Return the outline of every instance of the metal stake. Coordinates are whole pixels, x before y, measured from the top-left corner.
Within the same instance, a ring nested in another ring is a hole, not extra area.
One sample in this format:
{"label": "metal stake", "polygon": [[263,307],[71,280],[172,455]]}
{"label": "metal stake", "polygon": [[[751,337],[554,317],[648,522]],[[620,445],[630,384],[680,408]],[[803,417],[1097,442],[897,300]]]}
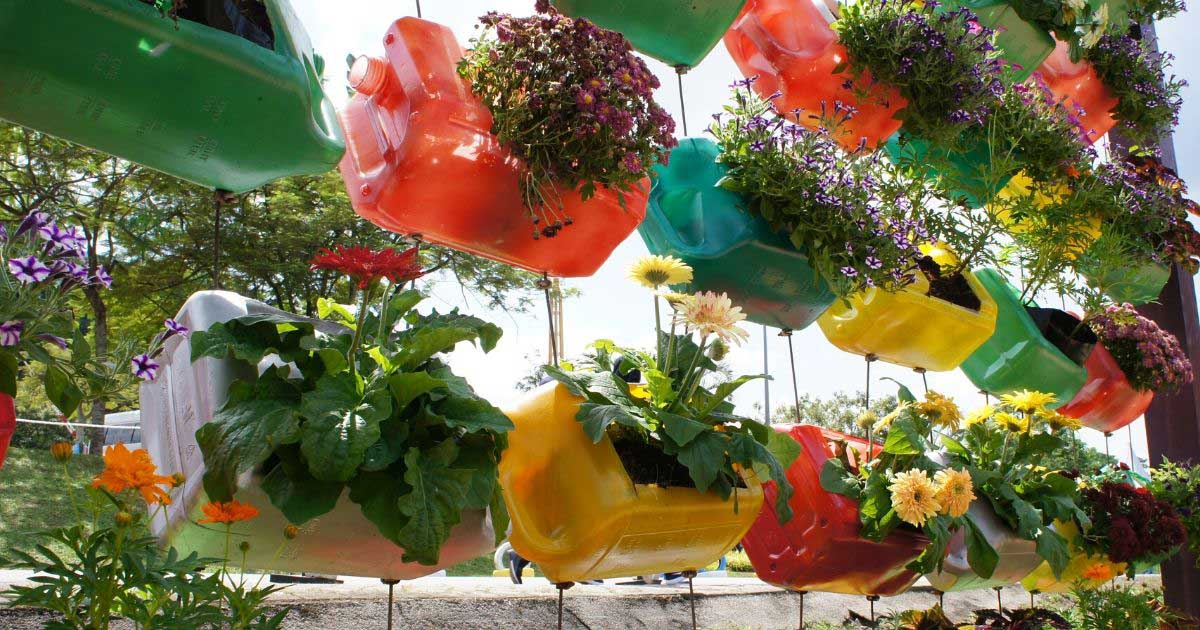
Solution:
{"label": "metal stake", "polygon": [[1135,462],[1135,457],[1133,445],[1132,424],[1127,425],[1127,434],[1129,451],[1130,461],[1129,465],[1132,471],[1136,469]]}
{"label": "metal stake", "polygon": [[[866,363],[865,400],[865,410],[870,412],[870,395],[871,373],[871,365],[878,357],[874,354],[868,354],[864,356]],[[873,459],[873,439],[872,441],[873,426],[869,425],[866,427],[867,449],[867,460]]]}
{"label": "metal stake", "polygon": [[796,424],[800,422],[799,406],[798,383],[792,336],[793,331],[790,329],[782,329],[778,336],[786,337],[788,344],[794,398],[795,412],[795,418]]}
{"label": "metal stake", "polygon": [[1036,590],[1032,590],[1034,591],[1030,591],[1030,609],[1035,608],[1035,595],[1039,592]]}
{"label": "metal stake", "polygon": [[552,303],[551,290],[552,283],[549,278],[547,273],[544,272],[542,278],[537,281],[537,286],[543,290],[545,298],[548,317],[550,340],[551,364],[558,368],[559,362],[559,350],[557,346],[557,341],[555,329],[555,320],[554,311]]}
{"label": "metal stake", "polygon": [[558,609],[557,607],[558,630],[562,630],[563,626],[564,596],[564,591],[574,586],[574,582],[564,582],[555,585],[558,590]]}
{"label": "metal stake", "polygon": [[870,616],[872,629],[878,626],[877,625],[875,610],[875,602],[879,600],[881,596],[875,595],[868,595],[867,598],[870,608]]}
{"label": "metal stake", "polygon": [[993,587],[996,593],[997,597],[997,612],[1003,614],[1002,598],[1001,591],[1001,587]]}
{"label": "metal stake", "polygon": [[937,592],[939,599],[939,607],[944,609],[944,597],[945,593],[942,591],[937,591]]}
{"label": "metal stake", "polygon": [[[769,425],[773,422],[771,413],[769,380],[763,379],[764,395],[764,408],[765,424]],[[769,359],[768,332],[767,326],[762,325],[763,351],[763,374],[769,374]]]}
{"label": "metal stake", "polygon": [[807,595],[807,591],[799,591],[800,600],[799,617],[799,623],[798,630],[804,630],[805,602],[805,596]]}
{"label": "metal stake", "polygon": [[686,571],[682,574],[687,577],[689,585],[689,599],[691,607],[691,614],[692,630],[697,630],[696,602],[694,590],[694,578],[698,573],[695,571]]}
{"label": "metal stake", "polygon": [[421,9],[420,0],[415,0],[416,7],[417,17],[420,18],[422,17],[422,13]]}
{"label": "metal stake", "polygon": [[921,375],[926,396],[929,394],[929,390],[926,373],[927,372],[926,368],[918,367],[913,369],[913,371]]}
{"label": "metal stake", "polygon": [[394,587],[400,580],[383,578],[382,577],[381,582],[389,586],[388,615],[387,626],[388,630],[392,630],[393,626],[394,602]]}
{"label": "metal stake", "polygon": [[675,68],[677,74],[682,126],[684,136],[688,136],[688,129],[685,104],[682,78],[685,73],[689,70],[688,66],[680,65]]}
{"label": "metal stake", "polygon": [[1106,449],[1105,452],[1106,456],[1110,456],[1109,445],[1109,439],[1113,433],[1110,432],[1104,432],[1105,441],[1105,445]]}

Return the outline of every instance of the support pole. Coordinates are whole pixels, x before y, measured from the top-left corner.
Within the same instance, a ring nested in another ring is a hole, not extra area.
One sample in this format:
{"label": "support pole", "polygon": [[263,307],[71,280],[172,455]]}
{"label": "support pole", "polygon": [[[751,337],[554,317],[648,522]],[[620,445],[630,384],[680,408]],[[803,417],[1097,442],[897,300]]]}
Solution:
{"label": "support pole", "polygon": [[388,608],[387,629],[392,630],[394,621],[393,617],[394,613],[394,587],[400,581],[395,579],[388,579],[384,578],[380,581],[388,586]]}
{"label": "support pole", "polygon": [[556,367],[559,365],[559,350],[556,337],[555,324],[555,315],[551,291],[552,283],[547,273],[543,273],[542,278],[537,281],[538,288],[542,289],[545,297],[548,319],[550,344],[550,364]]}
{"label": "support pole", "polygon": [[921,376],[925,393],[928,397],[929,389],[927,378],[927,369],[920,367],[914,368],[913,370]]}
{"label": "support pole", "polygon": [[939,602],[938,606],[944,610],[944,601],[945,591],[937,591]]}
{"label": "support pole", "polygon": [[221,273],[222,269],[221,264],[222,253],[221,240],[221,228],[223,209],[236,200],[236,195],[227,190],[217,189],[214,193],[214,221],[213,242],[214,246],[212,280],[212,289],[217,290],[222,289]]}
{"label": "support pole", "polygon": [[869,603],[869,606],[871,625],[872,628],[876,628],[877,624],[875,608],[875,602],[879,600],[881,596],[875,595],[868,595],[867,599]]}
{"label": "support pole", "polygon": [[573,582],[556,583],[555,585],[558,591],[557,614],[557,626],[558,630],[563,630],[564,610],[564,591],[574,586]]}
{"label": "support pole", "polygon": [[[764,397],[764,423],[768,425],[772,424],[772,417],[771,413],[769,379],[763,379]],[[763,374],[769,374],[769,359],[768,336],[768,328],[764,324],[762,327],[763,351]]]}
{"label": "support pole", "polygon": [[997,612],[1003,615],[1002,596],[1002,587],[993,587],[993,589],[996,593],[997,601]]}
{"label": "support pole", "polygon": [[422,19],[422,12],[421,7],[420,0],[415,0],[417,17]]}
{"label": "support pole", "polygon": [[[869,354],[864,356],[866,363],[865,396],[865,410],[870,412],[870,405],[871,365],[878,357],[874,354]],[[867,460],[871,460],[874,456],[873,433],[873,426],[869,425],[866,427],[867,453]]]}
{"label": "support pole", "polygon": [[793,332],[791,329],[783,329],[778,335],[787,338],[788,347],[794,398],[795,422],[800,423],[798,384],[798,380],[794,353],[793,338],[792,340]]}
{"label": "support pole", "polygon": [[1106,456],[1111,456],[1109,446],[1109,439],[1113,433],[1110,432],[1104,432],[1105,444],[1105,452]]}
{"label": "support pole", "polygon": [[697,630],[698,626],[697,624],[696,603],[694,588],[694,579],[697,574],[697,571],[686,571],[682,574],[688,578],[689,590],[689,597],[691,612],[691,618],[692,630]]}
{"label": "support pole", "polygon": [[675,67],[677,75],[679,98],[681,114],[682,130],[685,137],[688,135],[688,129],[686,111],[682,77],[690,68],[685,65],[680,65]]}
{"label": "support pole", "polygon": [[807,594],[807,591],[799,591],[800,600],[799,615],[799,623],[798,630],[804,630],[805,626],[805,598]]}

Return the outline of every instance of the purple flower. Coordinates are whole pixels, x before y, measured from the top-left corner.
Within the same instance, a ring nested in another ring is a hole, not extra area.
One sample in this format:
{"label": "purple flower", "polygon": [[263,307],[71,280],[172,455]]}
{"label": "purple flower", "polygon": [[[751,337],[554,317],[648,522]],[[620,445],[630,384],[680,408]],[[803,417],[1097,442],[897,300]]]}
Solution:
{"label": "purple flower", "polygon": [[184,337],[188,337],[190,333],[190,329],[173,319],[168,318],[164,321],[164,325],[169,332],[168,337],[172,334],[176,334]]}
{"label": "purple flower", "polygon": [[53,344],[64,350],[68,349],[68,344],[66,340],[61,337],[46,333],[36,335],[37,340],[45,341]]}
{"label": "purple flower", "polygon": [[639,156],[633,152],[627,152],[622,161],[623,167],[633,174],[639,172],[643,169],[643,165]]}
{"label": "purple flower", "polygon": [[41,282],[51,275],[51,269],[41,262],[34,256],[30,256],[25,258],[14,258],[9,261],[9,267],[11,272],[17,279],[23,283]]}
{"label": "purple flower", "polygon": [[106,288],[110,288],[112,284],[113,280],[112,278],[103,266],[99,266],[91,279],[92,283],[102,285]]}
{"label": "purple flower", "polygon": [[12,320],[0,324],[0,346],[15,346],[20,340],[21,333],[23,332],[25,325],[24,321]]}
{"label": "purple flower", "polygon": [[132,370],[135,375],[145,381],[153,381],[156,377],[160,365],[147,354],[142,354],[133,358],[131,362],[132,366]]}
{"label": "purple flower", "polygon": [[864,262],[870,269],[875,270],[882,268],[883,264],[881,260],[874,256],[868,256]]}
{"label": "purple flower", "polygon": [[0,224],[0,244],[7,243],[9,239],[7,230],[4,225]]}
{"label": "purple flower", "polygon": [[756,140],[749,145],[749,150],[756,152],[760,152],[765,149],[766,145],[762,140]]}
{"label": "purple flower", "polygon": [[28,214],[19,225],[14,237],[19,237],[29,231],[38,229],[49,221],[47,215],[39,211],[35,211]]}
{"label": "purple flower", "polygon": [[74,245],[74,239],[71,232],[62,229],[54,223],[50,222],[40,227],[37,232],[38,236],[43,240],[47,241],[49,245],[58,250],[66,250],[73,249]]}

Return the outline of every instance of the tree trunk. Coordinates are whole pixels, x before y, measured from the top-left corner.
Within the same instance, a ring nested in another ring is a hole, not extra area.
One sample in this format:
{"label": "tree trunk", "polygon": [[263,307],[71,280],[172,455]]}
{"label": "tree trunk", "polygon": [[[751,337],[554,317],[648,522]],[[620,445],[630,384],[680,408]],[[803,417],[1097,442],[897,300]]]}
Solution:
{"label": "tree trunk", "polygon": [[[109,347],[109,326],[107,306],[104,302],[100,287],[92,285],[84,287],[84,292],[91,307],[93,318],[93,349],[95,357],[103,357],[107,355]],[[106,411],[105,400],[91,400],[91,406],[86,421],[92,424],[103,425]],[[102,452],[105,436],[105,430],[97,428],[90,428],[87,432],[88,439],[92,446],[92,452],[98,454]],[[84,405],[89,404],[85,399]]]}

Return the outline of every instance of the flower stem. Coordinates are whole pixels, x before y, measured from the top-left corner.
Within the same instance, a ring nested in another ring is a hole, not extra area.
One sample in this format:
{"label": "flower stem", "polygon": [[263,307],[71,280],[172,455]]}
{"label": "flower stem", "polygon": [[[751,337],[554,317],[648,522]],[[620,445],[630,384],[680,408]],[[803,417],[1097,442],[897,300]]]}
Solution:
{"label": "flower stem", "polygon": [[658,364],[662,365],[665,358],[663,354],[662,329],[661,323],[660,304],[659,296],[655,293],[654,298],[655,328],[655,349]]}
{"label": "flower stem", "polygon": [[356,326],[352,342],[347,354],[347,360],[350,366],[352,376],[357,373],[357,368],[355,359],[362,339],[362,330],[364,326],[369,306],[372,286],[369,286],[363,289],[362,298],[356,320]]}
{"label": "flower stem", "polygon": [[68,469],[68,464],[65,460],[61,465],[62,470],[63,482],[67,489],[68,495],[76,517],[77,525],[82,531],[83,523],[82,515],[75,493],[73,485],[71,482]]}

